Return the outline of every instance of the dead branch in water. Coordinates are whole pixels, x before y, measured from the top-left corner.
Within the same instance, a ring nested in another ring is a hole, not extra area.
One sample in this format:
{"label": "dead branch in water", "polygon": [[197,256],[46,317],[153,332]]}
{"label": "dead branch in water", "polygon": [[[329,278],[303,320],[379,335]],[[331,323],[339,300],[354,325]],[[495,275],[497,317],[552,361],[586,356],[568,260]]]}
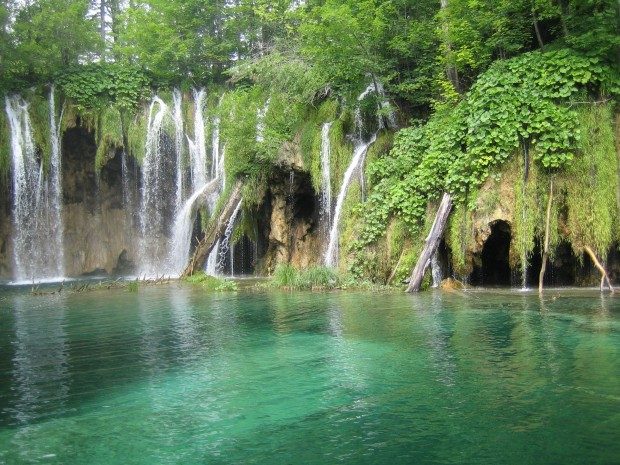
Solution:
{"label": "dead branch in water", "polygon": [[611,293],[615,292],[614,288],[613,288],[607,273],[605,269],[596,256],[593,250],[589,246],[585,246],[584,249],[590,258],[601,274],[601,281],[600,288],[603,292],[605,283],[606,283]]}
{"label": "dead branch in water", "polygon": [[551,212],[553,199],[553,178],[551,178],[550,181],[549,197],[547,206],[546,221],[544,242],[544,246],[542,258],[542,263],[540,272],[539,277],[539,293],[543,293],[543,283],[546,270],[547,262],[549,258],[550,225]]}

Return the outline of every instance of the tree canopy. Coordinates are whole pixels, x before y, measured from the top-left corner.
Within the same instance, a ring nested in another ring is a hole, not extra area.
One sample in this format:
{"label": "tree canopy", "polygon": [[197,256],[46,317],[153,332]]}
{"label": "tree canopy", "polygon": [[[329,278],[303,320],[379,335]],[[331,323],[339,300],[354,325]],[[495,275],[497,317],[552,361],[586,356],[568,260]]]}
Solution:
{"label": "tree canopy", "polygon": [[[620,56],[620,8],[615,0],[278,0],[66,0],[33,0],[28,2],[6,1],[0,6],[0,87],[7,91],[48,82],[69,69],[94,63],[130,65],[143,71],[152,87],[190,86],[244,80],[283,83],[285,73],[311,74],[292,90],[310,97],[321,89],[346,97],[361,89],[370,75],[381,81],[390,95],[415,111],[425,113],[436,104],[470,88],[478,76],[496,60],[509,58],[532,50],[566,46],[617,66]],[[445,70],[450,68],[458,78],[457,85]]]}

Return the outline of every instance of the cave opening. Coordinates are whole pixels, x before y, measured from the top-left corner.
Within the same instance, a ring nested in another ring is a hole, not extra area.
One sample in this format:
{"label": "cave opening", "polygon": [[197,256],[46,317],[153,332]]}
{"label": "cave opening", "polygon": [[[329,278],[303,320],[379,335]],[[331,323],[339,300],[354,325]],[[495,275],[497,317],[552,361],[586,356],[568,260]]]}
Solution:
{"label": "cave opening", "polygon": [[500,220],[491,225],[491,233],[484,244],[478,264],[474,266],[470,281],[472,285],[493,286],[511,286],[511,270],[509,261],[509,257],[511,238],[511,229],[508,223]]}
{"label": "cave opening", "polygon": [[[544,286],[572,286],[576,284],[580,275],[586,276],[590,274],[589,265],[586,263],[581,263],[567,242],[560,242],[553,252],[547,264],[547,268],[543,282]],[[528,264],[526,285],[530,287],[537,287],[539,282],[539,276],[542,265],[542,246],[541,242],[538,238],[535,242],[535,246]]]}

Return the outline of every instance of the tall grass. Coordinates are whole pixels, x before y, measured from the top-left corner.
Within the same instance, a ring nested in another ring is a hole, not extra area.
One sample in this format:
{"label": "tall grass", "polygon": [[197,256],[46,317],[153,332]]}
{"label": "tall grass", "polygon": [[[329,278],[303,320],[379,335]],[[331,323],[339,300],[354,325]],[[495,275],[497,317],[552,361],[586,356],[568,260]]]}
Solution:
{"label": "tall grass", "polygon": [[330,268],[322,266],[314,266],[303,270],[299,270],[288,264],[281,264],[276,267],[270,283],[274,287],[298,290],[315,290],[320,289],[324,290],[341,288],[341,280],[337,273]]}

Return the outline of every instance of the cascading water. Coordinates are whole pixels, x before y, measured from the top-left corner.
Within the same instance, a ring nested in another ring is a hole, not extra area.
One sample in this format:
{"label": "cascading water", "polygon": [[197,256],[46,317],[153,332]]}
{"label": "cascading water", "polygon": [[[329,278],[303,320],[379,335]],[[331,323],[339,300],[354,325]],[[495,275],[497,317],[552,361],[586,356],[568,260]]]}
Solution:
{"label": "cascading water", "polygon": [[145,148],[146,149],[142,168],[142,179],[141,200],[139,216],[140,220],[141,238],[139,250],[139,275],[156,276],[162,272],[161,264],[166,255],[167,244],[164,217],[166,199],[162,187],[168,174],[164,169],[165,160],[161,153],[161,143],[164,120],[168,109],[165,103],[159,97],[155,97],[150,105]]}
{"label": "cascading water", "polygon": [[52,87],[49,98],[51,152],[49,160],[49,170],[45,170],[43,163],[37,157],[27,103],[19,96],[6,97],[5,106],[11,132],[12,174],[13,180],[13,241],[14,277],[16,281],[36,281],[60,278],[64,273],[63,233],[62,216],[62,192],[60,136],[56,118],[54,92]]}
{"label": "cascading water", "polygon": [[338,250],[339,228],[339,222],[345,198],[353,176],[355,171],[359,168],[369,148],[376,140],[378,134],[374,133],[368,142],[359,141],[356,145],[352,159],[343,178],[341,189],[337,198],[336,206],[334,211],[333,220],[329,235],[329,243],[324,258],[325,265],[331,267],[337,267],[338,263]]}
{"label": "cascading water", "polygon": [[[50,174],[48,204],[50,215],[51,238],[52,242],[51,247],[56,250],[56,256],[54,256],[56,276],[64,276],[64,252],[63,239],[64,231],[62,213],[62,164],[61,145],[60,141],[61,137],[61,129],[56,118],[55,95],[55,89],[52,85],[50,92],[49,100],[50,136],[51,143]],[[64,111],[62,111],[58,121],[62,121]]]}
{"label": "cascading water", "polygon": [[191,180],[192,192],[195,192],[203,187],[208,182],[207,173],[207,157],[204,114],[204,110],[206,91],[203,87],[202,89],[193,91],[195,112],[194,115],[194,139],[190,146]]}
{"label": "cascading water", "polygon": [[434,253],[431,257],[430,263],[432,279],[432,287],[437,288],[440,286],[443,279],[443,274],[440,262],[438,258],[437,253]]}
{"label": "cascading water", "polygon": [[259,142],[264,142],[264,133],[266,124],[265,121],[266,116],[269,109],[270,103],[270,98],[268,98],[264,106],[258,109],[257,112],[256,141]]}
{"label": "cascading water", "polygon": [[332,124],[331,122],[323,124],[322,129],[321,158],[322,181],[321,196],[321,214],[322,222],[325,226],[325,230],[328,231],[331,229],[331,207],[332,203],[331,182],[331,171],[330,166],[331,148],[329,135]]}
{"label": "cascading water", "polygon": [[175,144],[176,166],[176,204],[178,208],[183,204],[184,194],[184,164],[183,160],[184,136],[184,129],[182,109],[182,94],[178,89],[174,89],[173,94],[173,110],[172,115],[175,131]]}
{"label": "cascading water", "polygon": [[[363,165],[365,158],[369,148],[376,140],[378,132],[375,132],[367,141],[363,139],[363,119],[361,115],[361,111],[358,104],[355,114],[355,145],[352,159],[344,175],[337,201],[329,234],[329,241],[327,249],[324,256],[324,265],[331,267],[337,267],[339,254],[338,250],[339,232],[339,223],[343,205],[354,174],[360,170]],[[385,97],[382,86],[374,81],[360,94],[357,100],[359,103],[363,100],[372,92],[377,92],[379,97],[389,105]],[[384,128],[383,119],[378,114],[378,126],[379,130]],[[395,119],[392,117],[388,117],[388,121]]]}
{"label": "cascading water", "polygon": [[205,274],[212,276],[216,276],[218,273],[218,259],[219,253],[220,241],[218,240],[215,244],[208,257],[205,268]]}
{"label": "cascading water", "polygon": [[167,267],[167,271],[172,275],[180,275],[188,262],[191,242],[191,237],[196,211],[196,204],[199,198],[203,197],[206,191],[211,188],[213,184],[220,181],[216,179],[202,186],[204,187],[197,191],[185,202],[180,210],[177,214],[172,229],[172,236]]}
{"label": "cascading water", "polygon": [[[235,223],[240,211],[242,202],[240,201],[236,206],[226,227],[224,235],[219,245],[218,250],[218,255],[217,272],[221,273],[223,269],[225,262],[227,256],[231,247],[230,241],[233,231]],[[231,275],[235,274],[234,273],[234,268],[232,263],[233,261],[231,255]]]}
{"label": "cascading water", "polygon": [[195,114],[194,119],[197,123],[194,128],[195,136],[195,142],[189,139],[192,168],[192,188],[204,177],[204,181],[181,206],[177,212],[172,230],[172,235],[167,266],[170,274],[177,275],[181,273],[188,261],[191,243],[191,234],[193,229],[197,202],[209,192],[205,199],[209,210],[213,211],[223,189],[224,179],[224,152],[220,156],[219,118],[213,118],[213,128],[211,158],[210,162],[211,170],[208,178],[206,168],[207,162],[204,129],[204,98],[206,94],[205,90],[194,91]]}
{"label": "cascading water", "polygon": [[[207,199],[210,211],[213,211],[225,187],[225,172],[224,168],[225,154],[225,146],[221,152],[220,162],[218,162],[219,170],[217,177],[221,180],[220,189]],[[205,268],[205,273],[211,276],[215,276],[219,274],[220,269],[219,264],[219,254],[222,241],[218,240],[215,244],[208,257]]]}

